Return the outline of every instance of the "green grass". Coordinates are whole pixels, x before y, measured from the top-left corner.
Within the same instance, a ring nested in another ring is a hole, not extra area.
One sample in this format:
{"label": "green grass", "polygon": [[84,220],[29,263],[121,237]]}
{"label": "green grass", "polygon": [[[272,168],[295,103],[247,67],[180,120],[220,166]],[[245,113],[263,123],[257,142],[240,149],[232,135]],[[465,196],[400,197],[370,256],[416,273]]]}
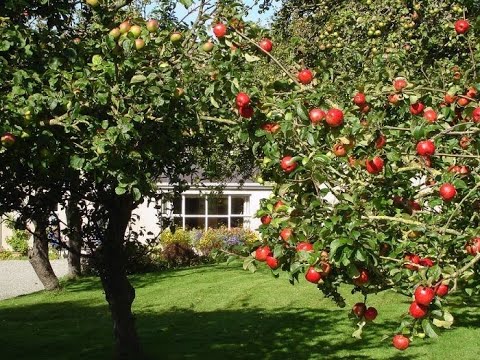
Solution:
{"label": "green grass", "polygon": [[[369,304],[378,308],[380,316],[364,333],[364,339],[358,340],[351,337],[352,325],[347,316],[348,310],[353,303],[361,300],[359,295],[352,296],[345,288],[348,309],[339,309],[312,285],[304,282],[293,287],[284,279],[275,279],[265,272],[251,274],[236,267],[217,265],[131,277],[138,293],[134,306],[138,328],[145,349],[152,359],[286,359],[443,359],[453,356],[460,360],[480,359],[480,303],[477,298],[468,305],[461,305],[461,299],[450,307],[457,319],[452,329],[444,332],[438,340],[416,340],[406,352],[395,351],[390,344],[390,336],[398,325],[399,317],[408,307],[408,301],[392,292],[371,297]],[[65,289],[56,293],[43,292],[0,302],[0,359],[63,359],[110,359],[112,352],[112,332],[108,310],[98,279],[87,278],[75,282],[65,283]],[[389,335],[389,340],[381,341],[382,335]]]}

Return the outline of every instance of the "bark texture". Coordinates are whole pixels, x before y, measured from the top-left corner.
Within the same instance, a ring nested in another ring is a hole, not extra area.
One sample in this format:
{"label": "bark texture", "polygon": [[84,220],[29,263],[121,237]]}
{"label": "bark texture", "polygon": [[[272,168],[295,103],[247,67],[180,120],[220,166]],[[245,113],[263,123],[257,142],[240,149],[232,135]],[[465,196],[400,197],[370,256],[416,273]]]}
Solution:
{"label": "bark texture", "polygon": [[82,219],[80,210],[77,204],[73,198],[66,208],[67,224],[69,229],[68,244],[69,250],[67,260],[68,258],[68,276],[71,278],[75,278],[81,276],[81,252],[83,243],[81,234],[82,226]]}
{"label": "bark texture", "polygon": [[46,290],[54,290],[59,288],[59,281],[51,266],[48,254],[48,244],[47,229],[48,225],[46,221],[38,221],[34,223],[35,229],[33,239],[33,246],[29,249],[28,254],[29,260],[33,268]]}
{"label": "bark texture", "polygon": [[111,312],[115,342],[116,358],[121,360],[140,359],[145,359],[138,336],[135,325],[135,320],[131,310],[131,306],[135,298],[135,291],[127,278],[126,267],[126,258],[124,248],[125,235],[128,224],[130,220],[133,208],[133,202],[127,199],[122,198],[107,208],[109,221],[107,227],[104,240],[98,253],[100,264],[101,281],[105,291],[106,298]]}

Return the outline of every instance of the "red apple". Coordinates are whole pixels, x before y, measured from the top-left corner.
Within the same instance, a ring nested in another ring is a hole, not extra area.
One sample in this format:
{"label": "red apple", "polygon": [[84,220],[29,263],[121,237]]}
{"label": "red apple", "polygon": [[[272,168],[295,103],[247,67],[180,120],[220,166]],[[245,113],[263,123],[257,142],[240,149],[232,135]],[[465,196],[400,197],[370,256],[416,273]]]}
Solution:
{"label": "red apple", "polygon": [[236,104],[238,108],[244,107],[250,104],[250,99],[249,95],[243,92],[241,92],[237,94],[236,99]]}
{"label": "red apple", "polygon": [[424,104],[420,102],[416,102],[416,103],[410,105],[410,113],[413,115],[419,115],[423,113],[425,106]]}
{"label": "red apple", "polygon": [[449,93],[446,93],[444,97],[444,101],[448,104],[453,104],[457,100],[457,96],[453,94]]}
{"label": "red apple", "polygon": [[360,302],[362,303],[357,303],[353,306],[352,311],[358,318],[362,317],[367,309],[365,303]]}
{"label": "red apple", "polygon": [[410,315],[416,319],[418,319],[422,318],[426,316],[428,311],[428,307],[417,303],[415,302],[416,301],[412,302],[409,308],[409,311]]}
{"label": "red apple", "polygon": [[307,242],[299,242],[296,247],[296,250],[299,251],[303,251],[310,252],[314,250],[313,245],[311,243]]}
{"label": "red apple", "polygon": [[394,78],[393,85],[396,91],[401,92],[407,85],[408,84],[405,78],[399,77],[395,79]]}
{"label": "red apple", "polygon": [[280,265],[280,263],[278,259],[272,256],[267,256],[266,260],[266,264],[273,270],[276,270]]}
{"label": "red apple", "polygon": [[6,147],[10,147],[13,146],[16,140],[16,137],[12,134],[7,132],[2,135],[0,139],[1,144]]}
{"label": "red apple", "polygon": [[436,289],[436,295],[440,297],[443,297],[447,295],[449,290],[449,289],[448,285],[442,284],[440,284]]}
{"label": "red apple", "polygon": [[439,193],[442,199],[447,202],[451,201],[456,195],[457,193],[456,189],[453,185],[449,183],[446,183],[442,185],[439,190]]}
{"label": "red apple", "polygon": [[317,125],[321,123],[324,118],[326,117],[326,113],[322,109],[316,108],[309,110],[309,118],[311,122],[313,125]]}
{"label": "red apple", "polygon": [[156,32],[159,28],[159,24],[158,20],[154,19],[151,19],[147,21],[146,26],[147,30],[151,33],[152,33]]}
{"label": "red apple", "polygon": [[208,41],[203,44],[202,44],[201,48],[203,51],[208,53],[212,51],[214,47],[214,43],[212,41]]}
{"label": "red apple", "polygon": [[310,83],[313,79],[313,73],[308,69],[304,69],[300,71],[297,76],[300,83],[304,84],[305,85]]}
{"label": "red apple", "polygon": [[380,134],[377,138],[375,142],[375,147],[376,149],[380,149],[384,147],[385,146],[387,141],[386,140],[386,136],[382,134]]}
{"label": "red apple", "polygon": [[317,284],[322,278],[322,273],[317,271],[314,267],[310,266],[307,271],[305,275],[306,280],[312,283]]}
{"label": "red apple", "polygon": [[270,246],[259,246],[255,251],[255,259],[259,261],[265,261],[269,255],[270,257],[271,255],[271,249],[268,247]]}
{"label": "red apple", "polygon": [[145,41],[142,39],[140,38],[135,40],[135,46],[136,50],[140,50],[144,48],[145,44]]}
{"label": "red apple", "polygon": [[245,118],[250,118],[252,117],[254,113],[254,109],[250,106],[244,106],[246,107],[241,107],[239,108],[239,112],[240,116],[244,117]]}
{"label": "red apple", "polygon": [[418,143],[416,148],[417,150],[417,154],[423,156],[430,156],[435,154],[435,145],[433,141],[431,140],[424,140],[419,142]]}
{"label": "red apple", "polygon": [[369,307],[365,312],[364,314],[365,320],[370,321],[371,321],[375,320],[378,314],[378,311],[373,307]]}
{"label": "red apple", "polygon": [[480,237],[474,237],[476,238],[472,238],[465,246],[465,249],[469,255],[473,256],[477,255],[480,251]]}
{"label": "red apple", "polygon": [[405,261],[409,263],[407,264],[405,264],[404,267],[410,270],[414,271],[418,270],[418,266],[414,265],[420,263],[420,258],[418,255],[412,254],[407,254],[404,258]]}
{"label": "red apple", "polygon": [[399,350],[406,350],[409,346],[410,342],[409,338],[405,337],[404,335],[398,334],[394,336],[392,342],[394,347]]}
{"label": "red apple", "polygon": [[120,29],[117,27],[110,30],[109,35],[111,35],[114,39],[118,39],[121,35]]}
{"label": "red apple", "polygon": [[366,159],[366,170],[371,174],[376,174],[380,173],[383,169],[384,165],[384,162],[382,158],[377,156],[370,160]]}
{"label": "red apple", "polygon": [[329,110],[328,111],[326,115],[326,123],[332,127],[337,127],[342,125],[343,123],[344,118],[344,114],[342,110],[334,108],[333,108]]}
{"label": "red apple", "polygon": [[281,237],[283,241],[287,242],[290,238],[292,235],[292,229],[290,228],[283,228],[280,233],[280,237]]}
{"label": "red apple", "polygon": [[280,129],[280,125],[276,123],[266,123],[261,125],[261,129],[262,129],[270,133],[275,133]]}
{"label": "red apple", "polygon": [[278,200],[274,205],[273,210],[275,211],[279,211],[284,205],[285,207],[285,203],[282,200]]}
{"label": "red apple", "polygon": [[296,161],[292,160],[293,158],[290,156],[285,156],[281,159],[280,166],[284,172],[288,174],[289,173],[293,171],[294,171],[297,166],[298,165]]}
{"label": "red apple", "polygon": [[362,286],[368,283],[369,281],[369,275],[368,270],[364,269],[361,269],[359,275],[353,279],[353,284],[357,286]]}
{"label": "red apple", "polygon": [[341,157],[345,156],[347,152],[345,147],[342,143],[339,143],[335,144],[332,150],[335,155],[339,157]]}
{"label": "red apple", "polygon": [[422,258],[419,263],[421,266],[428,267],[432,267],[434,266],[434,262],[431,259],[427,258]]}
{"label": "red apple", "polygon": [[261,217],[261,221],[263,225],[269,225],[271,223],[272,219],[273,218],[269,215],[265,215]]}
{"label": "red apple", "polygon": [[122,34],[127,34],[131,27],[131,25],[130,21],[127,20],[123,22],[119,25],[119,29],[121,33]]}
{"label": "red apple", "polygon": [[213,32],[217,38],[222,38],[225,36],[227,32],[227,28],[225,24],[221,23],[217,23],[213,28]]}
{"label": "red apple", "polygon": [[421,286],[418,286],[415,291],[414,294],[415,302],[420,305],[429,306],[430,304],[433,300],[435,296],[435,292],[434,288]]}
{"label": "red apple", "polygon": [[436,112],[432,109],[428,109],[424,112],[423,116],[427,122],[432,123],[436,122],[438,118],[438,116]]}
{"label": "red apple", "polygon": [[406,205],[408,210],[411,211],[420,211],[421,209],[421,205],[416,201],[412,199],[409,199]]}
{"label": "red apple", "polygon": [[398,105],[401,99],[399,95],[397,94],[390,94],[389,93],[388,98],[389,103],[395,106]]}
{"label": "red apple", "polygon": [[365,105],[366,105],[366,97],[364,93],[360,93],[360,92],[354,96],[353,101],[357,106],[362,107]]}
{"label": "red apple", "polygon": [[266,52],[271,52],[273,47],[272,41],[270,39],[266,38],[265,38],[260,41],[259,45],[262,50]]}
{"label": "red apple", "polygon": [[455,22],[455,30],[458,35],[467,33],[470,27],[470,25],[468,21],[464,19],[460,19]]}
{"label": "red apple", "polygon": [[480,123],[480,107],[478,107],[474,109],[472,113],[472,118],[475,123]]}

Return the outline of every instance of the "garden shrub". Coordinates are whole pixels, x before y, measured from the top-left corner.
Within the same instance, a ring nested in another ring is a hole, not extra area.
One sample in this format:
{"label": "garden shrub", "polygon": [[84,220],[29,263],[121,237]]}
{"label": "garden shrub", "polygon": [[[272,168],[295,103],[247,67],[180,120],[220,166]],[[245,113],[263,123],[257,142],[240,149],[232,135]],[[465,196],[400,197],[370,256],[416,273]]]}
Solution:
{"label": "garden shrub", "polygon": [[11,247],[13,251],[22,255],[27,255],[28,251],[28,241],[30,236],[28,232],[23,230],[18,230],[14,229],[12,235],[6,238],[6,243]]}
{"label": "garden shrub", "polygon": [[161,233],[160,238],[160,245],[164,247],[170,244],[174,243],[187,244],[191,244],[191,236],[190,232],[182,229],[177,229],[173,234],[170,229],[167,229]]}
{"label": "garden shrub", "polygon": [[166,262],[168,267],[172,268],[184,266],[189,266],[199,264],[202,260],[198,254],[197,255],[190,245],[183,243],[177,243],[173,242],[166,245],[162,251],[162,259]]}

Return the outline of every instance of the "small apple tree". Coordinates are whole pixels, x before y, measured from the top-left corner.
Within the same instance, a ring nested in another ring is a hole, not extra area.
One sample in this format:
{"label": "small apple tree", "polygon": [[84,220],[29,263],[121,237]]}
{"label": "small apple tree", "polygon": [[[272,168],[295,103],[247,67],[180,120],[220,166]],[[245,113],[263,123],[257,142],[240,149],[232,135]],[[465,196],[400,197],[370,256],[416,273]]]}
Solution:
{"label": "small apple tree", "polygon": [[[205,1],[193,9],[197,19],[191,26],[175,18],[173,12],[176,2],[162,2],[157,9],[158,19],[145,20],[131,0],[118,1],[53,2],[33,1],[27,4],[7,0],[4,16],[0,20],[0,96],[1,122],[0,175],[2,195],[1,213],[14,210],[20,212],[22,219],[35,221],[39,230],[38,217],[52,212],[57,204],[83,204],[77,209],[85,221],[67,232],[79,232],[92,251],[112,314],[117,356],[122,359],[143,358],[131,310],[135,292],[126,275],[126,254],[127,230],[134,209],[145,200],[161,201],[164,194],[157,190],[157,181],[167,177],[177,192],[187,187],[184,176],[196,173],[200,176],[223,178],[236,173],[248,171],[253,154],[237,139],[242,135],[235,125],[242,120],[237,116],[231,116],[231,104],[221,106],[222,100],[239,91],[239,83],[234,76],[250,66],[236,52],[213,43],[205,22],[216,12],[234,16],[239,10],[222,3],[206,7]],[[182,1],[188,7],[192,2]]]}

